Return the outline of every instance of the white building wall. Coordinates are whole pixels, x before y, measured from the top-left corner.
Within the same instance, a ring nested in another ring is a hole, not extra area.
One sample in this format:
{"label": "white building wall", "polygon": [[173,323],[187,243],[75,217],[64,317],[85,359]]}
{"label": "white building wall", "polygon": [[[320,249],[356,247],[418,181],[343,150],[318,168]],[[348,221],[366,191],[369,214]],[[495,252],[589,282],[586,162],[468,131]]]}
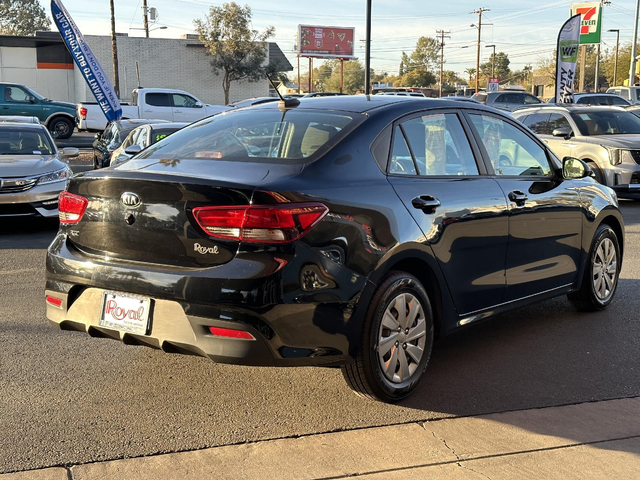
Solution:
{"label": "white building wall", "polygon": [[[210,57],[206,55],[205,48],[196,40],[117,36],[121,100],[128,102],[131,98],[131,91],[138,86],[136,75],[136,60],[140,66],[140,82],[143,87],[170,88],[188,91],[206,103],[222,105],[224,101],[224,93],[222,87],[222,77],[214,75],[211,70]],[[111,49],[111,36],[85,36],[87,41],[107,75],[113,80],[113,73]],[[232,82],[229,101],[240,100],[253,97],[269,96],[269,84],[267,79],[257,82]],[[75,72],[76,102],[95,101],[76,67]]]}

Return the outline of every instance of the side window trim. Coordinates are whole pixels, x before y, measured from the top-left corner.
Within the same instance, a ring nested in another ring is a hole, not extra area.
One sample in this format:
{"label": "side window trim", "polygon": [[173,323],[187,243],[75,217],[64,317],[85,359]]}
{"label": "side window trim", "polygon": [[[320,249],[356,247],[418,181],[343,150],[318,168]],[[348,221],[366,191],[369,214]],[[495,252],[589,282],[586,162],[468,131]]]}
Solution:
{"label": "side window trim", "polygon": [[[515,122],[508,118],[504,118],[496,115],[491,112],[483,110],[476,110],[466,109],[464,113],[472,134],[476,140],[482,153],[482,157],[489,175],[501,178],[514,178],[525,179],[529,178],[546,179],[557,177],[558,175],[556,168],[549,155],[549,148],[535,136],[524,130]],[[519,130],[528,137],[544,151],[553,175],[553,177],[527,176],[515,175],[497,175],[494,169],[488,152],[478,132],[472,126],[472,120],[467,115],[475,114],[489,116],[495,118],[504,122]]]}
{"label": "side window trim", "polygon": [[413,160],[416,171],[420,172],[413,152],[402,127],[401,124],[414,118],[430,115],[441,114],[452,114],[456,115],[463,129],[470,147],[474,156],[474,160],[478,171],[478,175],[468,175],[454,176],[450,175],[438,176],[421,175],[418,173],[417,178],[431,179],[436,178],[476,178],[480,176],[492,175],[486,167],[482,151],[477,143],[473,130],[465,114],[467,108],[460,108],[459,110],[443,109],[432,109],[413,112],[397,119],[393,123],[393,133],[387,165],[386,175],[398,175],[389,172],[389,167],[391,163],[391,157],[395,140],[397,126],[401,127],[405,142]]}
{"label": "side window trim", "polygon": [[[406,133],[403,127],[402,122],[401,122],[396,126],[398,126],[401,133],[404,141],[407,147],[412,159],[416,173],[416,176],[420,176],[420,172],[416,158]],[[395,141],[395,134],[394,136],[394,143]]]}

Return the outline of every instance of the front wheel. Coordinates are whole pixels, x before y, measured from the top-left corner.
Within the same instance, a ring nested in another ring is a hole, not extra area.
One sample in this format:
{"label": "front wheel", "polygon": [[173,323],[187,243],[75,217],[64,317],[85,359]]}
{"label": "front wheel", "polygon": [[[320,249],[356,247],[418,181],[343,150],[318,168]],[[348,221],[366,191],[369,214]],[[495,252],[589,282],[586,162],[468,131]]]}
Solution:
{"label": "front wheel", "polygon": [[409,396],[417,386],[423,375],[431,354],[434,335],[434,324],[431,304],[424,288],[416,278],[404,272],[391,272],[384,280],[376,292],[368,309],[365,321],[362,341],[354,363],[342,367],[343,376],[351,388],[359,395],[387,402],[396,402]]}
{"label": "front wheel", "polygon": [[580,311],[595,311],[602,310],[610,304],[616,292],[621,264],[619,241],[613,229],[609,225],[601,224],[596,232],[583,278],[581,287],[578,291],[570,293],[568,297],[572,304]]}
{"label": "front wheel", "polygon": [[74,126],[72,121],[65,117],[57,117],[52,120],[49,124],[49,130],[55,138],[60,139],[67,139],[71,137],[73,133]]}

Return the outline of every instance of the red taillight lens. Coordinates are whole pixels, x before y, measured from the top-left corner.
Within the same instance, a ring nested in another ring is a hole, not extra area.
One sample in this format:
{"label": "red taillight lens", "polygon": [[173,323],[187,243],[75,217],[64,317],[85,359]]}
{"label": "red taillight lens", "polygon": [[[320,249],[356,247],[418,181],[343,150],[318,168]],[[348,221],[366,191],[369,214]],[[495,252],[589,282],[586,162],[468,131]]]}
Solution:
{"label": "red taillight lens", "polygon": [[256,243],[290,243],[300,238],[315,226],[329,211],[325,205],[318,203],[308,203],[304,204],[285,204],[270,206],[259,205],[235,207],[198,207],[193,209],[193,215],[200,226],[208,234],[213,237]]}
{"label": "red taillight lens", "polygon": [[62,299],[48,295],[46,297],[46,303],[57,308],[62,308]]}
{"label": "red taillight lens", "polygon": [[88,111],[86,108],[82,107],[79,112],[80,112],[81,119],[86,120],[86,118]]}
{"label": "red taillight lens", "polygon": [[212,335],[222,337],[249,340],[255,340],[255,338],[248,332],[240,330],[217,327],[210,326],[209,330]]}
{"label": "red taillight lens", "polygon": [[88,201],[86,198],[64,191],[60,193],[58,203],[59,215],[60,223],[67,224],[74,224],[79,222],[88,205]]}

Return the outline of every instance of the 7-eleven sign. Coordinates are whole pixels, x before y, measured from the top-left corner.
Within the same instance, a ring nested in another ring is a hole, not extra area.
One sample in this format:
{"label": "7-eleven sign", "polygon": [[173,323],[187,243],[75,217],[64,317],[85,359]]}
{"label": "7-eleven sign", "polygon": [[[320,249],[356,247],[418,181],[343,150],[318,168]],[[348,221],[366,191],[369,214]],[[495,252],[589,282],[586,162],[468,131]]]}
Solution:
{"label": "7-eleven sign", "polygon": [[576,3],[571,5],[571,17],[577,14],[581,14],[581,27],[580,44],[595,44],[600,43],[601,39],[602,10],[600,2],[590,2],[588,3]]}

